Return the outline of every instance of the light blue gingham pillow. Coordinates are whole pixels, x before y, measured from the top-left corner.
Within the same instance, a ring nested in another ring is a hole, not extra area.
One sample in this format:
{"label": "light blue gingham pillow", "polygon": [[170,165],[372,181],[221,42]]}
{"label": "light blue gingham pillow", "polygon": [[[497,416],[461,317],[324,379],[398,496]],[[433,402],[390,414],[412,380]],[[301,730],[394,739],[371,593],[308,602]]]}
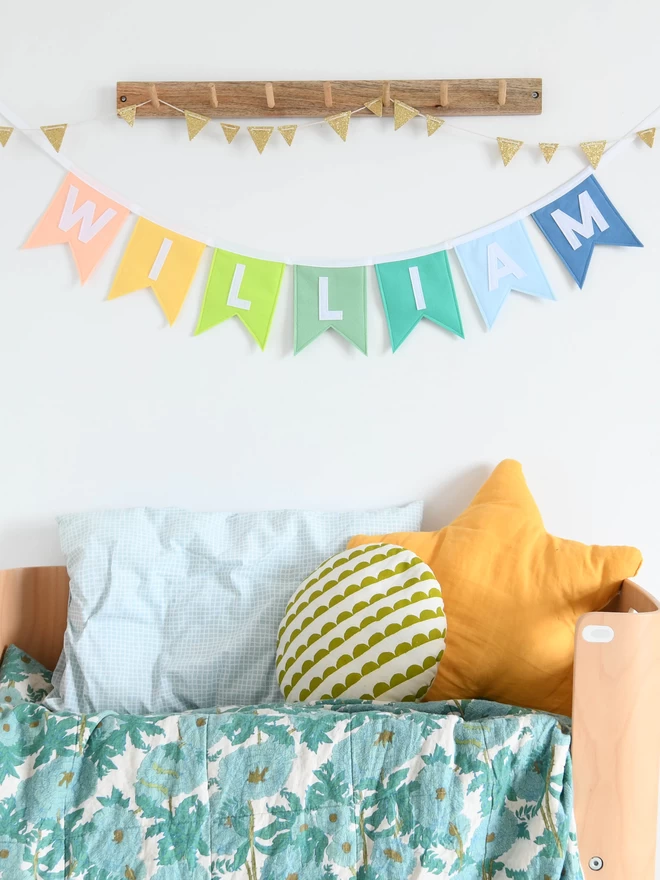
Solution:
{"label": "light blue gingham pillow", "polygon": [[366,512],[269,511],[257,513],[201,513],[175,509],[132,509],[64,515],[58,519],[60,538],[71,582],[68,619],[63,651],[53,677],[54,691],[47,701],[51,706],[82,713],[111,710],[141,714],[170,712],[230,704],[250,704],[282,700],[275,671],[277,631],[289,599],[302,580],[326,559],[343,549],[352,535],[419,530],[422,514],[421,501],[404,506]]}

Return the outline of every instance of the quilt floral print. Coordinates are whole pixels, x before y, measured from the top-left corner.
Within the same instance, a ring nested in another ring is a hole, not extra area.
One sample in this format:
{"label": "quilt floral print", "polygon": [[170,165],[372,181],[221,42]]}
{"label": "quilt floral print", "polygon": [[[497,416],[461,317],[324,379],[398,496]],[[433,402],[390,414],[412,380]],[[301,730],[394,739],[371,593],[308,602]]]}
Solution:
{"label": "quilt floral print", "polygon": [[480,701],[412,705],[349,702],[228,708],[160,717],[105,714],[83,716],[52,712],[39,703],[50,690],[49,673],[29,657],[11,646],[0,669],[0,875],[8,880],[148,880],[209,880],[214,877],[253,880],[391,880],[442,877],[464,880],[573,880],[581,877],[572,818],[570,733],[565,719]]}

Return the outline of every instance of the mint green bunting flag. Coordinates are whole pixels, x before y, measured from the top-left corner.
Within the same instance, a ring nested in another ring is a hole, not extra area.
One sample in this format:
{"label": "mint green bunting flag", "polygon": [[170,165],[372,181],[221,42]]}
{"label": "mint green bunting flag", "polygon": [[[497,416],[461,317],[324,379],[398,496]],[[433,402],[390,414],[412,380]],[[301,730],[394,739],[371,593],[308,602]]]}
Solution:
{"label": "mint green bunting flag", "polygon": [[234,316],[239,317],[261,348],[265,348],[273,317],[283,276],[284,264],[250,258],[219,249],[215,249],[195,336]]}
{"label": "mint green bunting flag", "polygon": [[295,310],[294,351],[298,353],[331,326],[361,351],[367,355],[366,288],[364,267],[336,268],[326,268],[303,266],[294,266],[294,294]]}
{"label": "mint green bunting flag", "polygon": [[396,351],[422,318],[427,318],[462,338],[464,334],[446,250],[429,255],[395,262],[382,263],[375,266],[391,339],[392,350]]}

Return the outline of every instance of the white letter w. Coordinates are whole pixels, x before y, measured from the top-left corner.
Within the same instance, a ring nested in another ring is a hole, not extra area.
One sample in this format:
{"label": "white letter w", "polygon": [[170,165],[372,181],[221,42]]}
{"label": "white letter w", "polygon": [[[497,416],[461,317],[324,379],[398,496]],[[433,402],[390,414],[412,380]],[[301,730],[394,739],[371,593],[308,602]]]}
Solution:
{"label": "white letter w", "polygon": [[78,187],[70,185],[64,208],[58,224],[59,229],[65,232],[69,231],[80,221],[80,228],[78,234],[78,240],[82,243],[87,243],[111,221],[117,212],[108,207],[98,219],[94,222],[94,213],[96,209],[96,204],[89,200],[84,202],[79,208],[75,210],[75,204],[79,194]]}

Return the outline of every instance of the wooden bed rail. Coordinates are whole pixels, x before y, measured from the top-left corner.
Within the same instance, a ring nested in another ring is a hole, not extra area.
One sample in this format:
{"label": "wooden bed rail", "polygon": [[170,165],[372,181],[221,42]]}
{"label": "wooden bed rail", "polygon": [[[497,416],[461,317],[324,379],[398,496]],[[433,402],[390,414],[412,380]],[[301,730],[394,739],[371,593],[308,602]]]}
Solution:
{"label": "wooden bed rail", "polygon": [[[573,712],[573,765],[578,842],[586,880],[654,880],[660,744],[660,603],[634,583],[626,580],[617,595],[604,610],[581,616],[576,629]],[[68,576],[65,566],[0,571],[0,654],[13,642],[49,668],[54,669],[62,648],[68,605]],[[601,628],[597,636],[612,634],[611,641],[586,641],[595,635],[586,628]]]}
{"label": "wooden bed rail", "polygon": [[660,759],[660,603],[634,583],[626,580],[618,594],[603,611],[582,615],[576,627],[573,706],[573,758],[576,820],[581,861],[586,880],[654,880]]}

